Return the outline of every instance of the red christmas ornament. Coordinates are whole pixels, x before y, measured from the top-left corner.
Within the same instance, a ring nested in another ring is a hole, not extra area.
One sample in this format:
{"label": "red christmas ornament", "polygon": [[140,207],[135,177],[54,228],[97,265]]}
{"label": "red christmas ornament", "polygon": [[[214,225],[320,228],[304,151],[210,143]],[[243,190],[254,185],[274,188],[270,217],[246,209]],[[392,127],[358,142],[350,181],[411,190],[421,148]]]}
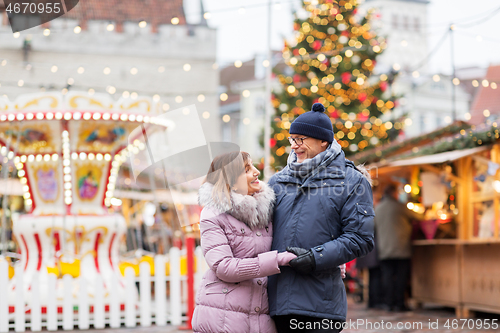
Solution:
{"label": "red christmas ornament", "polygon": [[368,116],[363,114],[364,113],[362,113],[358,114],[358,117],[357,117],[360,122],[366,122],[368,120]]}
{"label": "red christmas ornament", "polygon": [[300,26],[298,23],[294,23],[294,30],[297,31],[299,30]]}
{"label": "red christmas ornament", "polygon": [[346,30],[342,32],[341,35],[341,36],[345,36],[348,37],[349,35],[348,31]]}
{"label": "red christmas ornament", "polygon": [[271,138],[269,142],[270,142],[270,147],[272,148],[276,146],[277,140],[273,138]]}
{"label": "red christmas ornament", "polygon": [[313,42],[312,47],[315,51],[316,49],[316,51],[320,49],[322,45],[320,41],[318,40],[317,40]]}
{"label": "red christmas ornament", "polygon": [[301,79],[300,75],[296,74],[293,76],[293,82],[296,83],[300,82],[301,80]]}
{"label": "red christmas ornament", "polygon": [[299,50],[298,49],[294,49],[292,53],[296,56],[299,55]]}
{"label": "red christmas ornament", "polygon": [[360,102],[364,102],[366,100],[367,96],[367,94],[363,92],[362,92],[358,95],[358,99]]}
{"label": "red christmas ornament", "polygon": [[351,74],[352,73],[346,72],[345,72],[341,74],[341,79],[344,84],[348,84],[350,82]]}
{"label": "red christmas ornament", "polygon": [[383,93],[384,92],[387,90],[388,86],[387,82],[383,81],[382,83],[381,81],[380,88]]}
{"label": "red christmas ornament", "polygon": [[356,9],[353,10],[353,14],[356,15],[358,11],[357,7]]}
{"label": "red christmas ornament", "polygon": [[338,119],[339,117],[339,115],[338,110],[333,110],[335,111],[330,112],[330,118],[334,119]]}

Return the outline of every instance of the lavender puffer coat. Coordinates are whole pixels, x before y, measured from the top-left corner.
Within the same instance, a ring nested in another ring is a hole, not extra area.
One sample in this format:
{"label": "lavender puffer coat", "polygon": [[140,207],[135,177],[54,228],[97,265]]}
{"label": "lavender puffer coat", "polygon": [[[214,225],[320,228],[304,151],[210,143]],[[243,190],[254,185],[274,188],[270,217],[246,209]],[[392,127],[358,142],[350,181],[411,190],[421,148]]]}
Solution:
{"label": "lavender puffer coat", "polygon": [[272,240],[272,227],[271,220],[275,196],[273,190],[264,184],[262,190],[252,196],[231,193],[231,202],[220,202],[211,197],[213,185],[206,183],[201,186],[199,193],[200,204],[204,206],[200,216],[201,244],[205,258],[210,268],[204,275],[198,290],[192,324],[195,333],[272,333],[276,332],[275,325],[269,315],[267,288],[267,276],[280,273],[276,251],[270,251]]}

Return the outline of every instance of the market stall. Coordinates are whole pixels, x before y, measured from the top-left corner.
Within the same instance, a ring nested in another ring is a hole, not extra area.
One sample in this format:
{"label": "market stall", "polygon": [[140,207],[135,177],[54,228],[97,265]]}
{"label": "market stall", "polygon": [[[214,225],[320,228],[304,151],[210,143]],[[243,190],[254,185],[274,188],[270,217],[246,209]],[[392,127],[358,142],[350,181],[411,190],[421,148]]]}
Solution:
{"label": "market stall", "polygon": [[[439,138],[431,145],[419,146],[418,142],[405,153],[392,148],[391,154],[385,154],[382,148],[377,155],[385,157],[370,165],[372,174],[375,179],[375,196],[387,182],[398,182],[404,190],[408,208],[421,213],[425,213],[425,221],[415,222],[414,231],[412,266],[412,298],[418,303],[436,303],[455,308],[459,317],[471,317],[473,311],[500,313],[500,224],[500,146],[495,122],[489,128],[462,130]],[[458,146],[465,149],[448,149]],[[417,154],[427,150],[428,154]]]}

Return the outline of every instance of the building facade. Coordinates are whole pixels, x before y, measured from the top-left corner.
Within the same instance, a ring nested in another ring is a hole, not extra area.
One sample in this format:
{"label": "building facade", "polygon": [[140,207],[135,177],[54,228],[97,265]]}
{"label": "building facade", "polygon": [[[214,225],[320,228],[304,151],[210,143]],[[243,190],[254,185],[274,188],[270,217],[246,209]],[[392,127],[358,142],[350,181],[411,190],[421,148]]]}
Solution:
{"label": "building facade", "polygon": [[216,63],[216,31],[203,24],[194,25],[186,24],[182,0],[164,1],[154,1],[146,5],[141,1],[91,1],[81,1],[71,12],[46,24],[13,35],[5,12],[0,13],[0,93],[13,101],[18,95],[33,92],[56,90],[60,91],[75,90],[92,92],[107,92],[115,98],[134,98],[144,95],[163,102],[163,111],[174,110],[194,103],[208,141],[220,141],[218,88],[219,84],[219,73]]}

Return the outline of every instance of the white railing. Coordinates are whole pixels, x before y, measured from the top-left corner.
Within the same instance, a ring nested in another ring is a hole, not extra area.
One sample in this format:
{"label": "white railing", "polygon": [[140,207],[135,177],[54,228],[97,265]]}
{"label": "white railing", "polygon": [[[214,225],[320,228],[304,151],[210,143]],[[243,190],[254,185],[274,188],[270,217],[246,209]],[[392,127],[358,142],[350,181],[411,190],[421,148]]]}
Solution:
{"label": "white railing", "polygon": [[[15,291],[9,290],[9,263],[5,260],[0,260],[0,332],[7,332],[12,329],[17,332],[23,332],[27,329],[40,332],[44,327],[47,331],[82,329],[101,329],[108,325],[112,328],[141,326],[148,327],[154,324],[158,326],[179,325],[187,319],[185,313],[187,308],[186,299],[186,276],[181,274],[181,250],[172,247],[168,256],[158,255],[154,257],[154,276],[150,275],[150,266],[148,262],[142,262],[139,267],[139,274],[137,278],[133,268],[126,268],[124,278],[115,275],[108,290],[109,296],[105,298],[105,291],[102,277],[98,276],[93,282],[94,294],[92,302],[89,298],[86,279],[74,278],[70,275],[65,275],[59,280],[55,274],[49,274],[48,290],[56,290],[56,285],[62,285],[63,296],[58,305],[56,292],[49,292],[45,307],[41,306],[39,279],[35,275],[31,280],[30,298],[28,302],[22,288],[15,287]],[[195,288],[198,286],[201,276],[207,268],[201,249],[197,248],[195,252],[196,260]],[[17,286],[23,286],[23,267],[16,265],[14,277]],[[117,289],[121,280],[125,284],[125,300],[121,305]],[[9,292],[16,292],[14,307],[8,304],[7,296]],[[170,266],[170,274],[166,275],[165,268],[168,259]],[[74,302],[77,297],[77,310]],[[140,293],[137,299],[137,287]],[[167,281],[169,294],[167,298]]]}

